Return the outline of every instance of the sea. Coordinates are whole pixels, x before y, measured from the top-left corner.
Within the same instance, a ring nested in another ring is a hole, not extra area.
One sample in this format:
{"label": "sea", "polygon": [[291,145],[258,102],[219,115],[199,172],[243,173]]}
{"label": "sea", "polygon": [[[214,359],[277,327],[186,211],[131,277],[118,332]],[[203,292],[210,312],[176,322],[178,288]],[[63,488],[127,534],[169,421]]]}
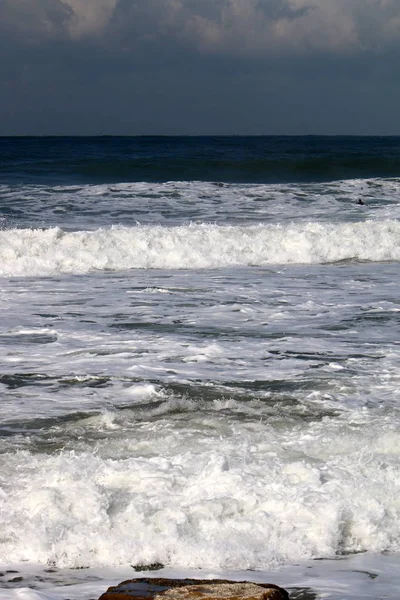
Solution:
{"label": "sea", "polygon": [[124,579],[148,576],[215,578],[275,583],[288,589],[293,600],[398,600],[400,583],[400,137],[259,137],[41,137],[0,138],[0,600],[91,600]]}

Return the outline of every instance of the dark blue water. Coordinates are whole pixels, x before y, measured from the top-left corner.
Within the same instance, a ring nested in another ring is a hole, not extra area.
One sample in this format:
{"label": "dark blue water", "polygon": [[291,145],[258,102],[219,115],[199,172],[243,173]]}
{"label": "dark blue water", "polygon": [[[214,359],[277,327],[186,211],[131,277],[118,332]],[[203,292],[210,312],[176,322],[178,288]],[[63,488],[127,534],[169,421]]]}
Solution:
{"label": "dark blue water", "polygon": [[71,184],[127,182],[204,181],[252,183],[306,182],[375,177],[400,177],[400,137],[345,137],[307,136],[221,137],[58,137],[0,138],[0,182],[8,184],[28,183]]}

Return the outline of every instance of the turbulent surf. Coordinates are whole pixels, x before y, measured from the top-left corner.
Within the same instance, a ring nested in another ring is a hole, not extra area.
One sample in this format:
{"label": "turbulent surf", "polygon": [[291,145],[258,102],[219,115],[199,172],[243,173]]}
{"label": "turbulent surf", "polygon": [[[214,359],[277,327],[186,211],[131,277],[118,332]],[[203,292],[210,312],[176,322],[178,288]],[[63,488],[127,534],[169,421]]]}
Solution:
{"label": "turbulent surf", "polygon": [[399,378],[400,182],[398,138],[188,138],[24,139],[0,140],[3,151],[0,169],[0,420],[0,599],[43,600],[97,598],[109,584],[131,577],[134,570],[164,566],[163,575],[271,580],[308,597],[343,598],[343,589],[356,600],[373,597],[397,598],[396,573],[400,573],[400,413]]}

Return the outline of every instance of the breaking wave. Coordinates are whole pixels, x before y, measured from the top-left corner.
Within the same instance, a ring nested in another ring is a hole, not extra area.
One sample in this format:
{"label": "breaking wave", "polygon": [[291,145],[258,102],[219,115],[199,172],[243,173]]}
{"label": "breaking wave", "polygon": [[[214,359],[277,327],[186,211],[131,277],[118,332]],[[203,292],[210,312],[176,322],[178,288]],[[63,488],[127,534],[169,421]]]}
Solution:
{"label": "breaking wave", "polygon": [[59,228],[41,229],[12,229],[0,231],[0,276],[30,276],[51,275],[61,273],[82,274],[98,270],[159,269],[198,269],[240,266],[259,266],[271,264],[314,264],[353,260],[377,262],[400,260],[400,222],[395,220],[335,224],[311,222],[299,224],[277,225],[225,226],[206,224],[171,227],[155,226],[115,227],[93,231],[66,232]]}

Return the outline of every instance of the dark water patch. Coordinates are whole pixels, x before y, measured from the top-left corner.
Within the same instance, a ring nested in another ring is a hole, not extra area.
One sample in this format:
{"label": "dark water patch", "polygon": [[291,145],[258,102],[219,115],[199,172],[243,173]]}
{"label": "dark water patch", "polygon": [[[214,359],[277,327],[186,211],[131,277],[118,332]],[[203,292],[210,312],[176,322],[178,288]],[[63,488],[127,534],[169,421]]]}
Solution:
{"label": "dark water patch", "polygon": [[91,437],[96,440],[101,438],[110,439],[114,434],[118,437],[126,434],[127,430],[133,429],[138,422],[151,422],[156,423],[163,420],[167,417],[176,424],[180,422],[186,430],[192,422],[198,422],[199,418],[212,417],[212,425],[209,419],[207,426],[210,430],[214,428],[219,429],[222,422],[225,426],[229,423],[237,422],[242,424],[246,423],[250,426],[261,419],[264,423],[268,423],[276,427],[291,428],[301,423],[319,422],[327,418],[337,418],[341,412],[321,408],[307,407],[300,404],[289,408],[290,402],[285,403],[277,400],[264,408],[252,409],[246,408],[245,404],[232,407],[218,408],[206,403],[199,397],[194,406],[190,404],[170,405],[167,401],[144,404],[139,406],[135,405],[118,408],[117,412],[124,411],[125,415],[124,426],[120,432],[97,434]]}
{"label": "dark water patch", "polygon": [[98,183],[188,181],[214,181],[217,187],[225,182],[258,183],[313,181],[324,181],[351,178],[398,177],[400,172],[400,149],[399,138],[392,137],[300,136],[261,136],[257,137],[233,136],[210,136],[206,137],[104,137],[0,138],[0,181],[7,184],[45,182],[51,184],[73,186],[91,182]]}
{"label": "dark water patch", "polygon": [[15,207],[11,207],[7,205],[5,206],[1,206],[0,204],[0,214],[7,216],[15,217],[18,216],[23,216],[24,214],[24,210],[16,209]]}
{"label": "dark water patch", "polygon": [[94,301],[94,297],[80,297],[78,298],[75,294],[75,296],[71,302],[71,299],[70,299],[59,301],[54,303],[55,306],[62,306],[60,307],[69,306],[85,306],[89,304]]}
{"label": "dark water patch", "polygon": [[96,412],[75,412],[64,415],[49,417],[41,417],[29,419],[11,421],[7,423],[7,428],[5,428],[9,435],[31,435],[35,433],[37,434],[45,431],[49,431],[51,428],[63,426],[75,423],[81,421],[100,413]]}
{"label": "dark water patch", "polygon": [[16,434],[20,434],[20,430],[16,431],[13,429],[12,428],[12,423],[10,427],[1,427],[0,430],[0,438],[11,437],[15,436]]}
{"label": "dark water patch", "polygon": [[314,391],[318,389],[319,385],[322,385],[322,382],[313,378],[308,379],[296,380],[275,379],[277,380],[246,380],[239,382],[234,381],[230,382],[224,381],[223,384],[230,387],[237,387],[244,388],[253,392],[269,392],[276,393],[289,392],[294,393],[302,391]]}
{"label": "dark water patch", "polygon": [[288,591],[290,600],[317,600],[320,595],[311,588],[289,587],[284,588]]}
{"label": "dark water patch", "polygon": [[19,343],[28,344],[48,344],[56,342],[58,338],[57,334],[53,333],[22,333],[17,332],[11,333],[0,334],[0,342],[8,344],[21,344]]}
{"label": "dark water patch", "polygon": [[107,376],[76,376],[56,377],[41,373],[14,373],[10,374],[0,374],[0,383],[8,387],[8,389],[17,389],[22,387],[39,385],[40,386],[53,386],[57,389],[74,387],[83,388],[90,388],[105,387],[111,383],[112,378]]}
{"label": "dark water patch", "polygon": [[[356,353],[352,352],[344,354],[336,354],[332,352],[311,352],[313,351],[302,352],[286,350],[268,350],[269,354],[272,355],[275,360],[284,360],[288,358],[295,358],[296,360],[308,362],[318,362],[319,364],[312,366],[316,367],[327,364],[331,362],[342,364],[349,359],[353,359],[362,360],[366,359],[371,360],[382,360],[383,356],[369,353]],[[328,327],[325,327],[325,329],[332,330]],[[269,356],[264,359],[268,360]]]}
{"label": "dark water patch", "polygon": [[241,327],[216,327],[211,326],[207,327],[190,323],[184,323],[181,319],[176,319],[170,323],[166,323],[142,321],[133,321],[115,322],[108,325],[109,328],[129,331],[140,330],[146,330],[158,334],[167,334],[165,333],[190,335],[207,338],[209,337],[230,339],[233,343],[242,338],[263,339],[281,339],[289,336],[298,338],[301,334],[294,331],[287,331],[283,332],[270,329],[268,324],[262,324],[258,327],[253,329],[245,329]]}
{"label": "dark water patch", "polygon": [[384,324],[394,322],[397,324],[399,323],[399,311],[369,311],[356,316],[351,319],[350,322],[356,324],[362,324],[364,323],[368,325],[375,323],[378,324]]}
{"label": "dark water patch", "polygon": [[273,355],[277,360],[284,360],[288,358],[294,358],[298,360],[305,361],[314,361],[316,360],[326,362],[327,360],[332,361],[332,360],[339,361],[343,360],[343,356],[337,356],[337,355],[320,352],[301,352],[286,350],[283,351],[279,350],[269,350],[269,354]]}
{"label": "dark water patch", "polygon": [[69,387],[88,388],[103,388],[108,386],[111,382],[113,378],[106,376],[86,376],[84,377],[75,377],[58,379],[58,384],[62,387],[71,388]]}
{"label": "dark water patch", "polygon": [[363,574],[367,576],[368,578],[373,580],[377,578],[379,574],[364,570],[352,570],[351,572]]}
{"label": "dark water patch", "polygon": [[163,389],[169,396],[185,398],[189,400],[200,400],[204,403],[212,403],[216,401],[234,400],[244,405],[255,400],[259,400],[266,405],[278,402],[291,407],[297,406],[301,404],[300,400],[293,396],[286,393],[288,390],[297,392],[299,389],[299,383],[293,382],[293,386],[285,386],[279,385],[276,381],[268,382],[251,382],[245,381],[237,382],[234,381],[230,382],[210,382],[206,385],[199,382],[184,383],[176,382],[161,383]]}
{"label": "dark water patch", "polygon": [[0,374],[0,383],[6,386],[10,389],[16,389],[22,387],[38,384],[42,385],[47,383],[53,379],[49,375],[38,373],[14,373],[12,374]]}
{"label": "dark water patch", "polygon": [[[85,348],[71,352],[70,351],[69,355],[79,356],[80,355],[97,356],[101,357],[106,356],[110,356],[124,354],[127,352],[127,349],[122,347],[120,348],[115,348],[109,347],[111,348]],[[142,349],[135,351],[135,354],[139,354],[142,355],[150,353],[150,350],[145,349]]]}
{"label": "dark water patch", "polygon": [[[227,388],[218,382],[207,385],[196,382],[189,383],[172,382],[161,384],[165,397],[146,398],[142,403],[130,403],[115,407],[116,413],[123,411],[129,414],[124,423],[157,419],[164,418],[166,414],[170,416],[191,415],[211,415],[226,419],[252,423],[256,419],[262,418],[275,423],[279,422],[285,425],[289,422],[311,422],[320,421],[324,418],[334,418],[340,415],[341,411],[313,402],[309,402],[303,398],[299,386],[295,387],[293,394],[284,390],[271,391],[271,387],[264,386],[255,391],[243,383],[238,383],[236,389],[232,383]],[[175,404],[176,399],[181,401]]]}
{"label": "dark water patch", "polygon": [[223,390],[219,385],[203,385],[198,382],[187,383],[173,382],[168,383],[163,383],[163,388],[168,395],[186,398],[190,400],[198,400],[200,399],[206,402],[212,402],[220,399],[231,398],[232,396],[229,390]]}
{"label": "dark water patch", "polygon": [[[281,429],[291,429],[302,423],[317,422],[325,418],[335,418],[340,415],[340,410],[336,411],[317,402],[307,402],[300,394],[280,393],[257,394],[243,387],[233,391],[219,386],[219,390],[193,382],[193,384],[168,384],[163,387],[163,394],[152,397],[144,397],[140,403],[137,398],[120,405],[108,406],[107,419],[103,420],[101,411],[95,409],[87,412],[77,411],[69,414],[46,418],[42,417],[31,419],[11,421],[0,430],[0,437],[6,438],[4,444],[6,451],[26,449],[33,454],[53,454],[63,451],[85,449],[95,446],[100,443],[107,446],[115,440],[136,438],[140,424],[164,422],[168,419],[174,428],[186,430],[201,427],[206,423],[207,428],[218,433],[223,428],[227,436],[235,423],[246,424],[251,428],[261,421]],[[111,418],[112,428],[108,427]]]}
{"label": "dark water patch", "polygon": [[337,332],[346,331],[352,329],[352,324],[350,323],[345,323],[341,322],[343,323],[336,323],[332,325],[325,325],[324,328],[325,331],[334,333]]}

